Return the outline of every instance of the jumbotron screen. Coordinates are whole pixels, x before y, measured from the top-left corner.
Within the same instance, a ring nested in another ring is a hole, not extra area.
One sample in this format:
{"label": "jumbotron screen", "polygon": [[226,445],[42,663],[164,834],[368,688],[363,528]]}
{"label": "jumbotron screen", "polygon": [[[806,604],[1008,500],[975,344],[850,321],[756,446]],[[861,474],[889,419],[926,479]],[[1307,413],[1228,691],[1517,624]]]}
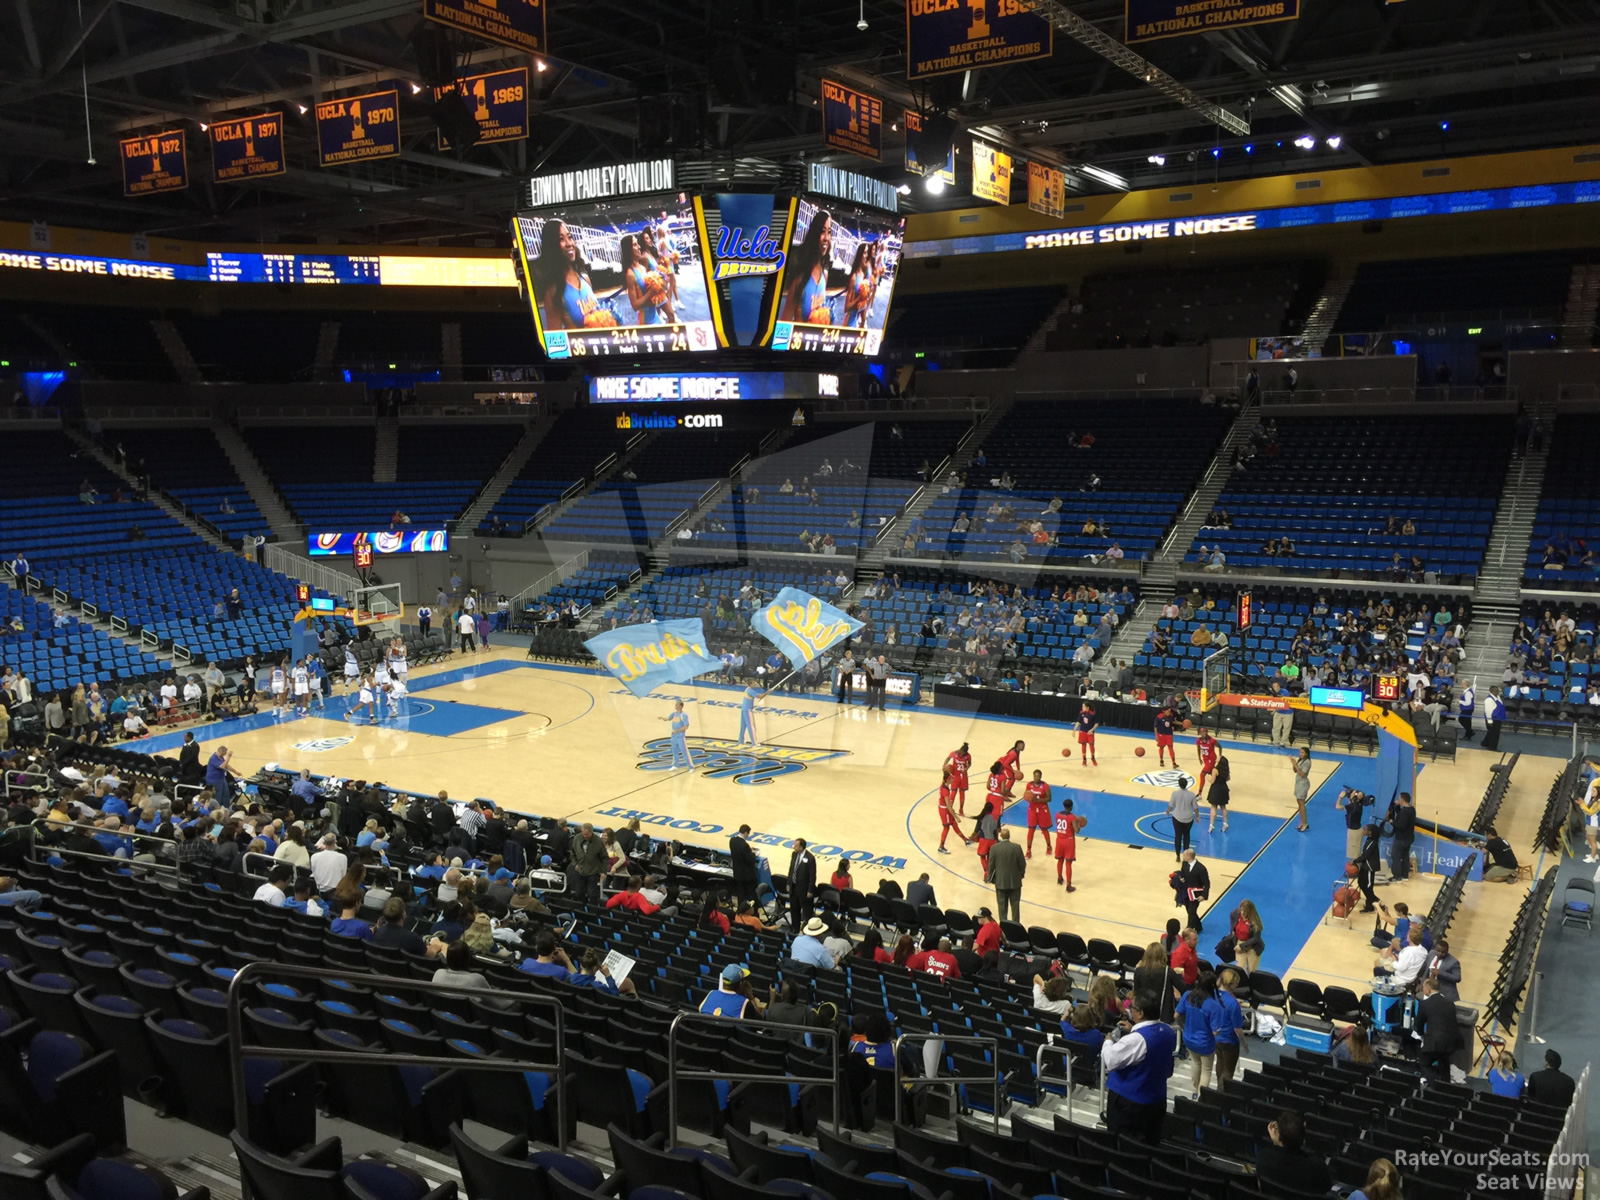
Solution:
{"label": "jumbotron screen", "polygon": [[683,194],[672,193],[552,209],[515,218],[514,228],[537,328],[549,358],[561,359],[600,355],[711,351],[717,348],[704,267],[705,255],[696,231],[692,202]]}
{"label": "jumbotron screen", "polygon": [[774,351],[795,350],[877,355],[881,347],[904,238],[903,218],[819,197],[798,199],[772,345]]}

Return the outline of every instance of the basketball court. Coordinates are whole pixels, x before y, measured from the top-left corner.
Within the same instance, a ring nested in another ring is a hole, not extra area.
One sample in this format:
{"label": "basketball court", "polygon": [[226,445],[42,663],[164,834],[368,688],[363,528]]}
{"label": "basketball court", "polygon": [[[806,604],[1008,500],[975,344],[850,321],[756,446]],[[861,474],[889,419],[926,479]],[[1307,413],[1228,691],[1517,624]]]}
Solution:
{"label": "basketball court", "polygon": [[[970,835],[990,763],[1020,737],[1024,781],[1040,768],[1058,803],[1069,793],[1088,824],[1079,836],[1072,894],[1057,885],[1054,859],[1036,844],[1023,889],[1022,923],[1125,943],[1149,943],[1182,913],[1166,880],[1175,865],[1166,802],[1173,783],[1157,766],[1152,738],[1100,731],[1097,768],[1078,765],[1075,731],[1058,725],[917,709],[880,712],[842,707],[821,694],[773,693],[757,709],[758,747],[737,746],[739,689],[704,682],[667,686],[643,699],[596,671],[530,663],[519,649],[496,648],[431,668],[413,668],[405,714],[373,724],[342,719],[348,698],[340,693],[307,717],[261,715],[193,729],[201,742],[226,742],[246,775],[266,763],[419,791],[489,798],[511,810],[615,826],[637,816],[651,834],[726,849],[728,835],[746,822],[775,873],[787,871],[790,839],[804,837],[818,856],[820,878],[849,857],[857,888],[871,892],[885,875],[905,883],[928,871],[940,904],[971,912],[994,901],[973,851],[951,835],[948,855],[940,854],[937,788],[944,757],[969,741],[974,765],[963,827]],[[1212,880],[1212,899],[1202,910],[1201,956],[1210,957],[1232,907],[1249,897],[1263,914],[1266,970],[1360,989],[1371,979],[1373,917],[1330,918],[1331,893],[1345,863],[1345,827],[1333,800],[1343,784],[1372,790],[1375,759],[1314,750],[1309,833],[1295,831],[1290,750],[1223,740],[1233,770],[1229,831],[1208,832],[1204,808],[1192,841]],[[1463,965],[1462,1002],[1481,1005],[1489,994],[1500,949],[1525,886],[1470,883],[1449,938]],[[1456,763],[1424,762],[1416,787],[1419,820],[1466,826],[1500,755],[1464,747]],[[1534,758],[1516,771],[1498,825],[1518,849],[1530,846],[1549,778]],[[686,701],[695,771],[671,770],[666,718],[677,698]],[[1381,898],[1425,914],[1443,878],[1416,874],[1405,884],[1378,885]],[[1199,764],[1192,737],[1177,737],[1180,765],[1193,775]],[[147,738],[139,748],[176,754],[181,732]],[[1010,806],[1005,821],[1026,846],[1025,804]]]}

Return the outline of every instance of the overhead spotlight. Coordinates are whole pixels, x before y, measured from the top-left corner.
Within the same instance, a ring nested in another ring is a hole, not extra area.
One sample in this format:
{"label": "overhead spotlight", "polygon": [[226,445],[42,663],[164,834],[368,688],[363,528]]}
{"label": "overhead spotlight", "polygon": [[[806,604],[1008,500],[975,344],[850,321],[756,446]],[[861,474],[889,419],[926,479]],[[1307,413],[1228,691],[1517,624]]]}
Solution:
{"label": "overhead spotlight", "polygon": [[899,126],[897,122],[896,123],[892,123],[891,127],[892,131],[899,132]]}
{"label": "overhead spotlight", "polygon": [[912,191],[911,187],[907,184],[901,184],[896,190],[899,195],[910,195]]}
{"label": "overhead spotlight", "polygon": [[1211,152],[1211,156],[1215,159],[1220,158],[1222,152],[1220,147],[1214,147]]}
{"label": "overhead spotlight", "polygon": [[410,85],[412,95],[417,95],[421,93],[422,89],[420,84],[413,82]]}
{"label": "overhead spotlight", "polygon": [[858,22],[856,24],[857,31],[866,32],[869,26],[864,10],[864,0],[861,0]]}
{"label": "overhead spotlight", "polygon": [[1334,135],[1325,139],[1325,143],[1328,148],[1336,150],[1339,149],[1342,143],[1342,137],[1338,135]]}
{"label": "overhead spotlight", "polygon": [[303,115],[307,114],[308,110],[307,106],[303,104],[297,104],[298,112]]}
{"label": "overhead spotlight", "polygon": [[1147,162],[1159,166],[1164,166],[1166,162],[1165,156],[1158,154],[1152,154],[1147,157]]}
{"label": "overhead spotlight", "polygon": [[539,60],[535,59],[535,70],[542,73],[548,69],[547,64],[544,60]]}
{"label": "overhead spotlight", "polygon": [[1243,148],[1245,154],[1249,155],[1253,154],[1253,144],[1247,144]]}
{"label": "overhead spotlight", "polygon": [[1129,190],[1130,184],[1126,179],[1114,173],[1089,164],[1083,164],[1078,168],[1081,173],[1105,185],[1122,190]]}
{"label": "overhead spotlight", "polygon": [[208,131],[209,125],[205,122],[200,122],[199,127],[200,131],[204,132]]}
{"label": "overhead spotlight", "polygon": [[1316,142],[1315,138],[1309,135],[1303,135],[1295,139],[1294,144],[1303,150],[1308,151],[1314,149]]}
{"label": "overhead spotlight", "polygon": [[1450,122],[1446,119],[1445,121],[1441,121],[1439,127],[1441,131],[1448,131],[1450,127]]}
{"label": "overhead spotlight", "polygon": [[946,186],[945,182],[938,174],[932,174],[927,177],[925,181],[925,189],[929,194],[936,195],[942,194]]}

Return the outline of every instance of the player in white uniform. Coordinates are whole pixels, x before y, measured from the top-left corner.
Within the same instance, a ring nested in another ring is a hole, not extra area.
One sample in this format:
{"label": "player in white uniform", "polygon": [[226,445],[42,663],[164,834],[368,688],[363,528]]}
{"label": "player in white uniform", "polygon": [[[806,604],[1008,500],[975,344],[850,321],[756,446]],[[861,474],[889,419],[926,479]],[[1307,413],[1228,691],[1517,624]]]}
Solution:
{"label": "player in white uniform", "polygon": [[408,711],[407,703],[407,689],[405,677],[399,674],[391,674],[390,682],[387,688],[388,710],[390,717],[397,717]]}
{"label": "player in white uniform", "polygon": [[399,636],[392,641],[391,668],[391,673],[403,681],[408,678],[408,666],[406,648],[404,642]]}
{"label": "player in white uniform", "polygon": [[283,662],[281,659],[273,668],[270,679],[270,688],[273,699],[275,713],[280,713],[286,704],[287,698],[286,690],[287,680]]}
{"label": "player in white uniform", "polygon": [[305,660],[305,665],[308,677],[309,689],[309,702],[308,707],[314,707],[320,710],[325,710],[324,687],[325,673],[320,663],[314,656],[308,655]]}
{"label": "player in white uniform", "polygon": [[362,675],[357,690],[354,694],[355,704],[344,714],[347,720],[357,714],[362,706],[366,707],[369,721],[373,723],[377,722],[376,693],[372,678],[368,675]]}
{"label": "player in white uniform", "polygon": [[301,661],[296,663],[292,669],[291,674],[295,711],[303,715],[308,711],[310,691],[309,680],[309,673],[305,663]]}

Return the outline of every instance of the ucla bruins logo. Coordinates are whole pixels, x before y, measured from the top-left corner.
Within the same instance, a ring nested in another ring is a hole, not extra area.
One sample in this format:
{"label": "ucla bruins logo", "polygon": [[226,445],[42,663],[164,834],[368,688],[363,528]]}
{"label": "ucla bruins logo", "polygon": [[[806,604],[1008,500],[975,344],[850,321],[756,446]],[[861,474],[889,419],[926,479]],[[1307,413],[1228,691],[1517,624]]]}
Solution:
{"label": "ucla bruins logo", "polygon": [[1184,780],[1192,780],[1195,776],[1193,772],[1176,769],[1160,769],[1131,777],[1130,782],[1156,788],[1178,788]]}
{"label": "ucla bruins logo", "polygon": [[[694,765],[709,778],[730,779],[739,784],[749,786],[765,785],[777,778],[803,771],[810,765],[845,756],[849,751],[770,745],[742,744],[732,739],[692,736],[685,739]],[[672,770],[672,749],[670,736],[646,742],[641,753],[638,769],[652,771]]]}
{"label": "ucla bruins logo", "polygon": [[320,738],[293,743],[293,749],[306,752],[314,752],[319,753],[333,750],[351,743],[356,739],[350,736]]}

